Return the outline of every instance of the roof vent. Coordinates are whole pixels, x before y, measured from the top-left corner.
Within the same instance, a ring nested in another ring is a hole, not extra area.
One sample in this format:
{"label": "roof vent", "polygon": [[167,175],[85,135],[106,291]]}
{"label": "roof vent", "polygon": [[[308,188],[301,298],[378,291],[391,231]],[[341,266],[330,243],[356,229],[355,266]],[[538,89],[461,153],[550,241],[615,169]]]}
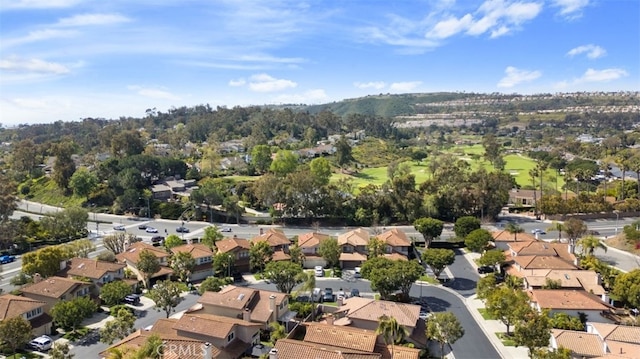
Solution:
{"label": "roof vent", "polygon": [[239,301],[244,299],[245,295],[244,293],[240,293],[237,298],[238,301],[239,299]]}
{"label": "roof vent", "polygon": [[571,277],[567,274],[564,274],[565,279],[569,280],[570,278]]}
{"label": "roof vent", "polygon": [[85,268],[84,267],[85,263],[81,263],[76,267],[79,269]]}

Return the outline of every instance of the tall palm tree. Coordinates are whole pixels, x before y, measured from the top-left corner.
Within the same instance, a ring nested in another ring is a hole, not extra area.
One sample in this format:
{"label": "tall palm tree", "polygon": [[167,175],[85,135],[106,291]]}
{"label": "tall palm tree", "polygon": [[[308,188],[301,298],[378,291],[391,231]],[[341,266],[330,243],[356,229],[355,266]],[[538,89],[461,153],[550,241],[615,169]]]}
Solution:
{"label": "tall palm tree", "polygon": [[[538,161],[536,165],[536,169],[539,175],[540,179],[540,202],[542,205],[542,201],[544,192],[543,185],[543,181],[544,175],[549,165],[549,163],[545,161],[541,160],[539,161]],[[542,206],[540,206],[540,210],[542,211]],[[536,208],[538,207],[536,204]]]}
{"label": "tall palm tree", "polygon": [[304,272],[304,271],[298,274],[298,280],[302,282],[300,288],[297,292],[296,295],[299,293],[310,293],[310,297],[312,305],[312,321],[316,320],[315,319],[315,301],[313,297],[313,291],[316,286],[316,280],[315,273],[311,272]]}
{"label": "tall palm tree", "polygon": [[405,328],[398,323],[394,317],[389,317],[385,315],[379,317],[379,321],[378,326],[376,330],[376,334],[381,335],[384,341],[387,345],[391,344],[391,358],[395,357],[394,356],[394,345],[400,342],[405,339],[408,334]]}
{"label": "tall palm tree", "polygon": [[602,248],[606,253],[607,248],[600,240],[600,239],[592,235],[584,237],[577,242],[576,244],[582,248],[582,253],[589,257],[594,257],[594,252],[596,248]]}
{"label": "tall palm tree", "polygon": [[514,241],[518,242],[517,241],[517,234],[525,232],[524,231],[524,229],[517,224],[512,222],[510,222],[506,225],[505,230],[510,233],[514,235]]}
{"label": "tall palm tree", "polygon": [[561,241],[562,237],[562,233],[565,229],[564,223],[555,221],[547,228],[547,231],[557,231],[558,233],[558,241]]}
{"label": "tall palm tree", "polygon": [[629,170],[629,159],[631,156],[630,152],[626,149],[618,152],[614,160],[616,164],[622,172],[622,180],[621,187],[620,196],[619,200],[625,200],[625,186],[624,188],[626,172]]}
{"label": "tall palm tree", "polygon": [[604,188],[604,194],[603,199],[606,200],[607,194],[607,185],[608,179],[610,175],[611,167],[610,163],[608,159],[604,159],[600,161],[599,166],[601,171],[602,171],[605,178],[603,182]]}

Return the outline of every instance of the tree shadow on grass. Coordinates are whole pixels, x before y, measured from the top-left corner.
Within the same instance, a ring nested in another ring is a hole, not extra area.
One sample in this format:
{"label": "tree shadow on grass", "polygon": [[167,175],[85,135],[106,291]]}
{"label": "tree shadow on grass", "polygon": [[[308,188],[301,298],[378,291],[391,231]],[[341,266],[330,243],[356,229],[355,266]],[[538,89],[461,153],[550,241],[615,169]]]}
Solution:
{"label": "tree shadow on grass", "polygon": [[365,180],[375,180],[375,177],[365,173],[359,172],[358,173],[354,173],[352,174],[353,176],[354,177]]}

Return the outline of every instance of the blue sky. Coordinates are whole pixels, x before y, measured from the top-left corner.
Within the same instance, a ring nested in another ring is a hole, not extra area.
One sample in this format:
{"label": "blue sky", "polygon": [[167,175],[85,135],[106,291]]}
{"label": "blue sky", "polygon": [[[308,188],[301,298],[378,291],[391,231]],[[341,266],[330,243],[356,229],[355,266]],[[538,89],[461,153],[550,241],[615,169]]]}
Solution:
{"label": "blue sky", "polygon": [[77,120],[87,117],[117,118],[121,116],[142,117],[150,107],[164,112],[173,107],[198,105],[227,106],[282,103],[323,103],[373,94],[446,91],[532,93],[587,91],[640,91],[640,1],[634,0],[345,0],[341,1],[259,0],[0,0],[0,124],[5,125]]}

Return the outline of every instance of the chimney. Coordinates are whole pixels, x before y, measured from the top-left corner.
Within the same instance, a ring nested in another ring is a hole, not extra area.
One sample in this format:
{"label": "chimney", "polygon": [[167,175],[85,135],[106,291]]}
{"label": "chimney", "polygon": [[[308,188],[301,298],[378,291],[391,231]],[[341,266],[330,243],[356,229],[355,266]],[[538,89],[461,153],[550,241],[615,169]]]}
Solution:
{"label": "chimney", "polygon": [[65,269],[66,269],[67,265],[67,261],[65,260],[61,260],[60,263],[60,269],[61,271]]}
{"label": "chimney", "polygon": [[33,283],[38,283],[42,281],[42,277],[39,273],[35,273],[33,276]]}
{"label": "chimney", "polygon": [[272,348],[269,352],[269,359],[278,359],[278,350],[276,348]]}
{"label": "chimney", "polygon": [[250,322],[251,320],[251,310],[249,308],[245,308],[242,315],[242,319],[245,321]]}
{"label": "chimney", "polygon": [[212,347],[211,343],[207,342],[203,344],[203,359],[212,359]]}
{"label": "chimney", "polygon": [[264,232],[263,228],[260,228],[259,231],[259,235],[263,235],[264,233]]}
{"label": "chimney", "polygon": [[338,307],[340,307],[344,304],[343,303],[344,298],[342,296],[338,296],[336,303]]}
{"label": "chimney", "polygon": [[568,252],[571,254],[575,254],[575,245],[572,239],[570,242],[569,240],[568,248]]}
{"label": "chimney", "polygon": [[330,314],[326,317],[326,321],[328,325],[334,325],[334,321],[335,319],[333,315],[334,314]]}
{"label": "chimney", "polygon": [[272,312],[273,312],[274,316],[274,320],[278,319],[278,315],[276,301],[276,296],[272,294],[272,295],[269,296],[269,307]]}

